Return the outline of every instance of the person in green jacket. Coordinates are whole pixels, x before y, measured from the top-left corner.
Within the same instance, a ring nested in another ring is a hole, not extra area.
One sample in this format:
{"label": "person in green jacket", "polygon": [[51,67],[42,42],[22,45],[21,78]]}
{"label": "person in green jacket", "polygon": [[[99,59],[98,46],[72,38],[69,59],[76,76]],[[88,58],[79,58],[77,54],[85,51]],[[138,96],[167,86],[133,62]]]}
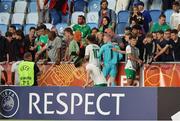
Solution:
{"label": "person in green jacket", "polygon": [[166,23],[166,16],[162,14],[162,15],[159,16],[159,22],[155,23],[152,27],[150,32],[156,32],[161,31],[161,30],[165,32],[167,30],[172,28]]}

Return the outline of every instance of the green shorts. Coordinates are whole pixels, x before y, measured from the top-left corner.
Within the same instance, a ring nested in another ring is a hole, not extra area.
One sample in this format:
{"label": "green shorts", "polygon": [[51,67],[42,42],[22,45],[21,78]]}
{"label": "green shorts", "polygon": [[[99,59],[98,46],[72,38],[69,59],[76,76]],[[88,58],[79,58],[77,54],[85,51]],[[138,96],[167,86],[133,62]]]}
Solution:
{"label": "green shorts", "polygon": [[136,79],[136,71],[129,69],[125,69],[125,71],[127,79],[132,79],[132,80]]}
{"label": "green shorts", "polygon": [[97,84],[99,85],[95,85],[95,87],[107,87],[107,84]]}

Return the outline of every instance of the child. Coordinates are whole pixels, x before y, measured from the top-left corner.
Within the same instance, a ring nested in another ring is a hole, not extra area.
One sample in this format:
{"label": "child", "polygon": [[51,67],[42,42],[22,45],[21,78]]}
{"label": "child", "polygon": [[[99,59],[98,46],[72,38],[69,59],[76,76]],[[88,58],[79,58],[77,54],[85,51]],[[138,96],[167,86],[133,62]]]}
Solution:
{"label": "child", "polygon": [[153,40],[153,35],[150,33],[149,32],[146,36],[146,38],[144,40],[145,47],[144,48],[144,53],[143,57],[144,63],[151,64],[153,60],[154,54],[155,56],[156,48],[156,44]]}
{"label": "child", "polygon": [[142,64],[142,60],[139,59],[139,50],[140,49],[136,48],[137,41],[137,37],[133,35],[130,37],[129,44],[126,48],[126,60],[125,71],[129,87],[130,86],[134,86],[136,83],[135,78],[136,80],[136,72],[138,68],[138,64]]}

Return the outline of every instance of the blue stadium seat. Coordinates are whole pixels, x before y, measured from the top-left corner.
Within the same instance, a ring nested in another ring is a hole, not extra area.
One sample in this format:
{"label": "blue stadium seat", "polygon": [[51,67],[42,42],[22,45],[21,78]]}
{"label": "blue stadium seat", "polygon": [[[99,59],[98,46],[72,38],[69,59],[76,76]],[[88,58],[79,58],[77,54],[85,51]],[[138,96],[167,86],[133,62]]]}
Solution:
{"label": "blue stadium seat", "polygon": [[13,4],[13,2],[9,1],[3,1],[5,2],[0,2],[0,12],[10,12],[8,13],[12,12]]}
{"label": "blue stadium seat", "polygon": [[28,12],[37,12],[37,3],[35,2],[30,2],[28,6]]}
{"label": "blue stadium seat", "polygon": [[29,33],[29,29],[32,27],[36,27],[36,25],[34,24],[24,24],[23,28],[25,36],[26,35]]}
{"label": "blue stadium seat", "polygon": [[124,34],[125,30],[125,29],[128,25],[128,23],[126,22],[119,22],[117,25],[116,32],[117,34],[122,35]]}
{"label": "blue stadium seat", "polygon": [[173,10],[171,9],[167,10],[164,12],[164,13],[166,17],[166,22],[169,23],[170,23],[170,18],[173,13]]}
{"label": "blue stadium seat", "polygon": [[158,22],[159,18],[160,14],[161,16],[161,11],[159,10],[150,10],[149,12],[151,16],[152,20],[154,23]]}
{"label": "blue stadium seat", "polygon": [[89,0],[88,5],[88,11],[96,11],[96,12],[100,10],[100,4],[101,0]]}
{"label": "blue stadium seat", "polygon": [[75,0],[74,3],[74,11],[81,11],[85,12],[87,7],[87,2],[84,0]]}
{"label": "blue stadium seat", "polygon": [[7,31],[8,26],[4,24],[0,24],[0,28],[1,34],[2,35],[4,36]]}
{"label": "blue stadium seat", "polygon": [[68,27],[68,24],[66,23],[60,23],[55,26],[59,34],[61,34],[66,27]]}
{"label": "blue stadium seat", "polygon": [[130,12],[126,10],[124,11],[120,11],[119,10],[118,15],[117,19],[118,17],[118,23],[123,22],[128,22],[130,16]]}
{"label": "blue stadium seat", "polygon": [[98,24],[96,23],[87,23],[87,24],[91,29],[96,28],[98,28]]}
{"label": "blue stadium seat", "polygon": [[23,30],[23,25],[19,24],[11,24],[16,27],[16,30]]}

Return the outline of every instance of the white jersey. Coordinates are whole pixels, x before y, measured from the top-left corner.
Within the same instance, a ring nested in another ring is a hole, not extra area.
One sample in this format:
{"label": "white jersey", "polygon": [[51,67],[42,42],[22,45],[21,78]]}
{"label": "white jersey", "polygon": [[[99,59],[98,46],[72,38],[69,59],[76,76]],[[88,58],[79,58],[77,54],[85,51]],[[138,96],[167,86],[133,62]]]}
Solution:
{"label": "white jersey", "polygon": [[90,77],[92,81],[93,79],[94,85],[107,84],[107,82],[104,76],[99,67],[98,67],[93,64],[90,64],[90,63],[86,65],[86,70],[90,72]]}
{"label": "white jersey", "polygon": [[20,85],[19,82],[18,70],[18,66],[20,62],[21,62],[23,61],[18,61],[14,63],[13,63],[11,68],[11,72],[14,72],[15,74],[15,80],[14,85]]}
{"label": "white jersey", "polygon": [[93,64],[97,66],[99,66],[100,63],[98,58],[97,57],[98,53],[100,49],[101,48],[97,45],[95,44],[91,44],[87,46],[85,52],[85,56],[88,56],[89,58],[89,63]]}
{"label": "white jersey", "polygon": [[1,81],[2,75],[1,74],[3,70],[4,72],[4,68],[0,65],[0,84],[1,86]]}
{"label": "white jersey", "polygon": [[125,69],[130,69],[136,71],[137,67],[137,62],[133,61],[128,58],[128,54],[130,54],[135,57],[138,58],[139,58],[139,49],[135,47],[131,47],[129,44],[126,48],[126,62]]}
{"label": "white jersey", "polygon": [[178,29],[178,25],[180,24],[180,13],[174,12],[173,13],[170,18],[170,24],[173,29]]}

